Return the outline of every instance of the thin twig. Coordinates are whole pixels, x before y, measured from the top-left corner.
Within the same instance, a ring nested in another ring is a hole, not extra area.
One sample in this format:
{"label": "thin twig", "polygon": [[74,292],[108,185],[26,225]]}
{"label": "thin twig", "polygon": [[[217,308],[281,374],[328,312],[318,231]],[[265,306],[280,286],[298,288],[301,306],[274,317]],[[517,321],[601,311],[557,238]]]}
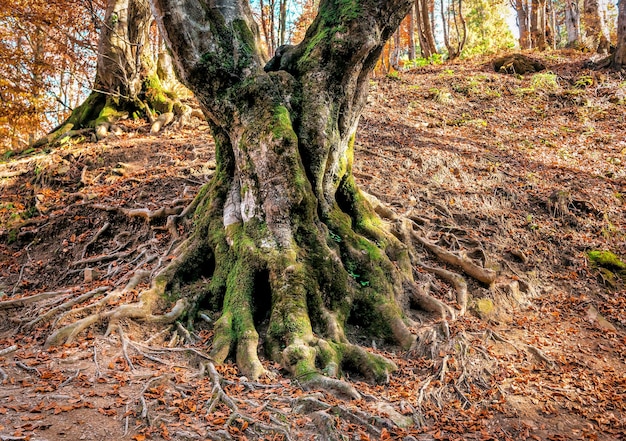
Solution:
{"label": "thin twig", "polygon": [[18,361],[17,363],[16,361],[16,366],[20,367],[20,368],[29,372],[35,373],[37,376],[41,376],[41,374],[37,368],[31,367],[23,363]]}

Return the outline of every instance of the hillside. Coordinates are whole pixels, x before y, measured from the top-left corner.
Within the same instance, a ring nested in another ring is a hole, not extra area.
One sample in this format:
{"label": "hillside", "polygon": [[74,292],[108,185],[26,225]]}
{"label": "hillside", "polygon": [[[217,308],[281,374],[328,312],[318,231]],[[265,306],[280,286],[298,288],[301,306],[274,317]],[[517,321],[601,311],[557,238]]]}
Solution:
{"label": "hillside", "polygon": [[[0,294],[0,374],[0,439],[134,439],[343,439],[618,440],[626,438],[626,289],[623,263],[603,251],[626,258],[626,84],[619,73],[589,70],[580,55],[556,52],[542,56],[548,71],[524,77],[495,73],[487,60],[431,66],[371,80],[371,94],[356,140],[355,175],[363,189],[421,226],[422,235],[447,248],[460,251],[501,275],[493,288],[470,284],[470,312],[449,326],[450,335],[462,335],[466,344],[422,360],[380,341],[359,341],[393,359],[399,367],[386,386],[370,386],[355,374],[351,379],[364,399],[345,402],[321,391],[305,391],[268,361],[265,367],[275,375],[256,384],[241,376],[234,365],[202,365],[211,342],[213,316],[197,322],[193,335],[174,328],[125,321],[122,331],[105,335],[106,324],[95,324],[72,343],[44,350],[43,346],[59,315],[71,310],[62,320],[82,316],[86,306],[101,313],[109,305],[132,301],[151,275],[169,260],[171,250],[192,227],[180,216],[201,186],[211,178],[215,166],[213,147],[207,124],[198,120],[182,130],[171,128],[151,137],[147,123],[126,121],[123,134],[97,143],[74,144],[42,151],[25,151],[0,162]],[[437,277],[425,278],[442,300],[452,301],[452,287]],[[16,306],[16,300],[44,292],[50,293],[45,300]],[[426,265],[433,259],[426,250],[416,250]],[[146,276],[136,284],[122,291],[137,273]],[[119,297],[104,296],[119,287]],[[359,329],[351,329],[352,338],[359,340]]]}

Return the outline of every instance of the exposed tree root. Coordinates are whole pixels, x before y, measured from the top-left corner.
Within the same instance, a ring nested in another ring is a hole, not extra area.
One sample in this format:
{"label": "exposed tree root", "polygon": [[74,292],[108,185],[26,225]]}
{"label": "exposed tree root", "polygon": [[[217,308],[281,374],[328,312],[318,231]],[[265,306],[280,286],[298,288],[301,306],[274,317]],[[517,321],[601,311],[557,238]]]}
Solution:
{"label": "exposed tree root", "polygon": [[[214,385],[214,397],[208,405],[210,409],[222,404],[231,409],[233,418],[253,423],[223,391],[213,364],[233,356],[242,372],[253,384],[259,377],[268,375],[258,355],[259,340],[264,339],[268,356],[277,361],[307,390],[323,389],[343,398],[359,399],[364,397],[346,378],[354,373],[371,382],[386,383],[396,367],[390,360],[348,340],[345,329],[348,318],[361,319],[358,314],[368,314],[363,329],[414,354],[426,355],[435,360],[443,347],[451,343],[449,323],[466,312],[470,294],[464,277],[452,271],[421,263],[415,245],[421,245],[443,263],[453,265],[481,283],[492,285],[495,273],[426,240],[413,230],[413,221],[399,217],[381,204],[374,205],[375,212],[394,224],[366,222],[348,216],[339,209],[318,229],[299,232],[304,238],[299,246],[284,245],[279,254],[275,252],[273,238],[254,225],[224,224],[229,215],[228,200],[234,192],[227,194],[221,189],[206,187],[189,204],[156,210],[123,208],[97,205],[97,208],[147,220],[167,219],[167,228],[172,234],[172,247],[178,238],[177,223],[201,208],[213,207],[204,218],[196,218],[197,230],[171,253],[177,257],[154,277],[150,288],[142,291],[135,302],[113,306],[151,273],[138,272],[124,288],[100,287],[52,307],[48,305],[37,310],[36,317],[22,320],[28,328],[56,319],[45,346],[69,342],[90,326],[100,323],[108,324],[107,332],[119,333],[123,356],[132,370],[131,349],[154,362],[170,364],[159,355],[167,351],[190,351],[207,361],[206,368]],[[125,319],[154,323],[172,324],[167,331],[174,330],[171,344],[195,342],[194,335],[176,321],[186,315],[190,320],[201,307],[223,312],[216,322],[203,311],[197,316],[215,326],[211,357],[189,348],[157,348],[135,342],[126,335],[122,325]],[[137,251],[124,250],[129,243],[124,236],[117,239],[121,246],[107,255],[85,258],[89,249],[110,228],[106,222],[84,247],[81,259],[71,264],[77,266],[121,259]],[[419,269],[436,275],[455,289],[458,309],[437,298],[419,285],[413,277],[427,277]],[[345,408],[316,409],[321,422],[331,412],[365,427],[374,437],[379,436],[385,423],[372,424],[371,415],[361,415]],[[420,401],[427,397],[441,403],[449,360],[444,358],[439,370],[420,389]],[[69,290],[0,302],[0,309],[16,308],[58,296],[72,294]],[[416,326],[402,311],[410,306],[437,316],[436,321]],[[461,381],[450,389],[466,406],[472,406]],[[289,432],[278,425],[256,425],[258,431]],[[424,418],[419,407],[415,409],[415,420],[422,423]],[[437,390],[427,392],[431,381],[441,385]],[[142,411],[148,419],[148,406],[143,398]],[[312,254],[323,257],[305,264]],[[259,329],[268,329],[265,335],[259,336]],[[358,232],[352,225],[361,222]],[[175,303],[167,297],[179,298]],[[103,298],[92,299],[106,292]]]}
{"label": "exposed tree root", "polygon": [[412,232],[412,237],[418,242],[444,262],[461,268],[466,274],[485,284],[489,285],[495,281],[496,277],[496,271],[486,268],[482,268],[469,261],[449,252],[425,239],[415,232]]}

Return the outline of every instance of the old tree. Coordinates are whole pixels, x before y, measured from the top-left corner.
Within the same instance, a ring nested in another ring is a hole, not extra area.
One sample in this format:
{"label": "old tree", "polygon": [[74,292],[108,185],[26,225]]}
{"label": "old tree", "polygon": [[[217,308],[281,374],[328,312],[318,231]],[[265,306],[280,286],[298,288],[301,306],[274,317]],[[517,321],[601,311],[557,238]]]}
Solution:
{"label": "old tree", "polygon": [[[158,58],[150,44],[150,29],[153,22],[153,17],[148,0],[107,0],[104,19],[100,25],[96,74],[92,91],[82,104],[74,109],[68,118],[46,136],[37,141],[36,145],[60,143],[74,136],[82,136],[93,131],[98,139],[105,137],[111,131],[116,131],[116,122],[134,113],[145,115],[152,124],[153,130],[158,131],[165,123],[169,123],[176,117],[184,120],[191,112],[191,108],[179,102],[176,91],[179,87],[165,51],[160,51]],[[153,113],[159,113],[158,119]]]}
{"label": "old tree", "polygon": [[487,285],[494,281],[494,272],[446,251],[418,236],[407,219],[402,219],[357,188],[352,171],[355,134],[369,86],[369,76],[384,45],[411,8],[412,0],[322,0],[317,16],[300,45],[279,47],[275,57],[266,63],[248,0],[154,0],[153,4],[160,27],[170,47],[180,79],[197,95],[216,142],[217,171],[194,201],[194,231],[174,252],[175,259],[157,276],[136,303],[123,305],[62,326],[48,338],[50,344],[65,341],[95,322],[107,320],[114,325],[122,316],[154,322],[168,322],[193,317],[199,308],[222,312],[215,325],[211,357],[218,363],[232,355],[245,375],[252,379],[266,374],[258,356],[260,336],[264,343],[265,354],[306,383],[359,396],[353,388],[339,379],[346,368],[358,371],[370,380],[384,382],[395,367],[392,362],[348,340],[347,325],[358,325],[367,336],[387,339],[408,350],[444,338],[445,325],[422,326],[415,336],[410,330],[409,308],[418,309],[438,318],[452,318],[466,310],[467,285],[461,276],[444,269],[421,267],[446,279],[456,288],[458,305],[454,309],[420,289],[414,279],[415,251],[413,241]]}

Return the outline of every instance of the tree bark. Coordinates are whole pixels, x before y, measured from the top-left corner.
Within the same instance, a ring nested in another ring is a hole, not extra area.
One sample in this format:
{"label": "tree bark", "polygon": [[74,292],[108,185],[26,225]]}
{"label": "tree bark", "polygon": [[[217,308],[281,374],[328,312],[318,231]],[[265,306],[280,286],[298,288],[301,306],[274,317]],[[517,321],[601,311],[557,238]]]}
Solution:
{"label": "tree bark", "polygon": [[577,0],[566,0],[565,9],[565,20],[567,35],[567,47],[574,48],[580,48],[580,14]]}
{"label": "tree bark", "polygon": [[530,20],[529,7],[528,0],[515,0],[515,6],[517,17],[517,21],[520,33],[519,39],[520,49],[530,49],[532,46],[530,28]]}
{"label": "tree bark", "polygon": [[434,38],[433,29],[431,22],[431,16],[433,13],[432,2],[429,0],[415,0],[418,30],[420,41],[420,47],[423,58],[428,58],[437,53],[437,50]]}
{"label": "tree bark", "polygon": [[613,55],[613,67],[617,69],[623,69],[626,65],[626,1],[622,0],[618,4],[618,12],[617,35],[617,42],[616,49]]}
{"label": "tree bark", "polygon": [[[203,274],[211,277],[197,302],[222,311],[215,327],[212,355],[219,363],[232,354],[245,375],[255,379],[265,373],[257,355],[260,324],[266,321],[265,350],[301,381],[327,384],[346,366],[355,367],[370,379],[384,382],[393,364],[350,343],[343,329],[350,322],[360,325],[372,335],[388,338],[407,349],[416,340],[403,321],[402,306],[406,304],[405,288],[413,285],[407,249],[392,235],[356,185],[352,172],[354,141],[359,118],[366,101],[370,75],[384,46],[412,6],[413,0],[371,0],[343,2],[322,0],[318,14],[300,45],[281,47],[266,65],[259,44],[259,33],[247,0],[223,0],[208,4],[201,0],[153,0],[158,22],[171,48],[179,76],[197,96],[216,140],[217,171],[211,183],[201,193],[194,232],[172,271],[165,275],[168,289],[176,291],[178,284]],[[328,376],[320,375],[319,365]]]}
{"label": "tree bark", "polygon": [[530,18],[532,47],[543,51],[547,48],[546,35],[546,0],[532,0],[531,5],[531,14]]}
{"label": "tree bark", "polygon": [[605,16],[606,10],[606,3],[602,0],[584,0],[584,19],[587,39],[590,40],[591,48],[593,50],[600,54],[608,54],[610,49],[610,44]]}
{"label": "tree bark", "polygon": [[149,31],[153,19],[148,0],[108,0],[105,18],[102,24],[98,52],[96,74],[93,91],[82,104],[73,110],[69,118],[45,137],[35,142],[36,146],[52,143],[64,139],[66,134],[86,128],[93,128],[98,139],[106,136],[109,130],[119,119],[137,111],[145,113],[152,120],[152,110],[162,113],[176,112],[183,113],[183,106],[170,98],[158,76],[157,67],[150,52]]}
{"label": "tree bark", "polygon": [[415,5],[414,3],[409,14],[409,59],[412,61],[416,59],[416,52],[415,29]]}

